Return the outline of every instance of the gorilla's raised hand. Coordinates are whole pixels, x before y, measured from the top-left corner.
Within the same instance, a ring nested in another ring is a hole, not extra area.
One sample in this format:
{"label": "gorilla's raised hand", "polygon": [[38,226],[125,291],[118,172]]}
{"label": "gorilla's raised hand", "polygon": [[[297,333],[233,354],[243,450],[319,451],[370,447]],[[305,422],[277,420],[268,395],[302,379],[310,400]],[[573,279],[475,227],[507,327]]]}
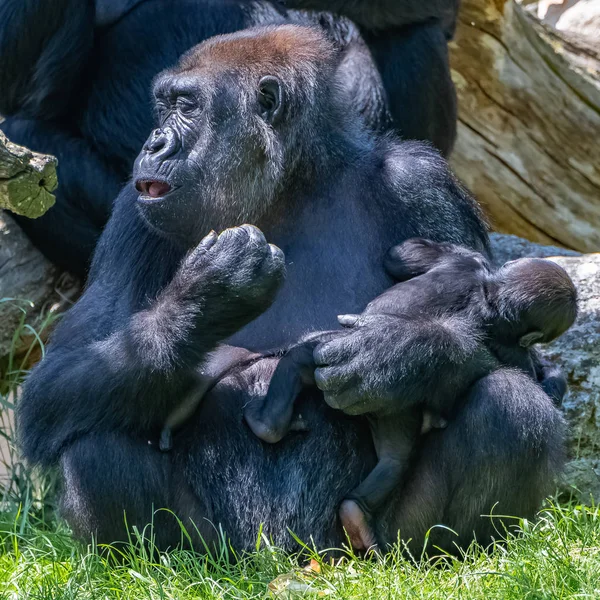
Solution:
{"label": "gorilla's raised hand", "polygon": [[125,337],[143,363],[151,365],[154,371],[169,371],[176,366],[194,367],[201,361],[205,353],[236,332],[267,309],[273,301],[284,276],[285,268],[283,251],[268,243],[260,230],[250,224],[225,230],[219,235],[212,232],[184,258],[170,283],[165,287],[151,307],[134,315]]}
{"label": "gorilla's raised hand", "polygon": [[231,335],[266,310],[274,300],[285,273],[284,253],[277,247],[268,243],[260,230],[252,225],[244,225],[228,229],[218,235],[213,231],[204,238],[198,246],[187,255],[164,293],[169,301],[175,300],[181,310],[189,309],[198,315],[203,329],[211,328],[221,340]]}

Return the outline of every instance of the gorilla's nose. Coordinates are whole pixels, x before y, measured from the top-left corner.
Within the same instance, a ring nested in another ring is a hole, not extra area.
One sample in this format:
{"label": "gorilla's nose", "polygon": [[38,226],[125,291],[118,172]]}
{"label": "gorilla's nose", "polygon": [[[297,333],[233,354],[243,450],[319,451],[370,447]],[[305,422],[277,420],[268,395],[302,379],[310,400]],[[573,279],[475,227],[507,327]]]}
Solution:
{"label": "gorilla's nose", "polygon": [[153,130],[144,147],[144,151],[155,161],[162,161],[166,160],[178,152],[179,148],[179,142],[178,137],[172,128],[161,128]]}

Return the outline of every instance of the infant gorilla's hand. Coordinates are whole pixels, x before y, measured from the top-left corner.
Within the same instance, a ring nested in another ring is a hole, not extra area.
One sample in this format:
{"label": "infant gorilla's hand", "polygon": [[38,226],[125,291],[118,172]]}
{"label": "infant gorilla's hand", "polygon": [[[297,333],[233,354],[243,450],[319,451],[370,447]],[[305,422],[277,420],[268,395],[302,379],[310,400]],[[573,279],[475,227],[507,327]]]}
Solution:
{"label": "infant gorilla's hand", "polygon": [[198,246],[186,256],[173,281],[172,290],[180,300],[190,302],[199,308],[203,324],[216,326],[233,332],[265,311],[273,301],[284,277],[285,265],[283,252],[275,246],[268,243],[260,230],[252,225],[243,225],[225,230],[219,235],[213,232],[206,236]]}

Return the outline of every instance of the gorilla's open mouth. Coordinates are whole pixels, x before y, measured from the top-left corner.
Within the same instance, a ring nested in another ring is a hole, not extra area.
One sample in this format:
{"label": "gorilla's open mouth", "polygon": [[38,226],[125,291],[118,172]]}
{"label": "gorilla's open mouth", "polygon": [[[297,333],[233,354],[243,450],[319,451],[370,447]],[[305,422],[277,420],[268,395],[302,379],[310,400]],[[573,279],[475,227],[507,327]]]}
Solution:
{"label": "gorilla's open mouth", "polygon": [[172,189],[170,185],[164,181],[158,180],[137,180],[135,184],[136,189],[139,191],[141,195],[153,199],[158,199],[167,195]]}

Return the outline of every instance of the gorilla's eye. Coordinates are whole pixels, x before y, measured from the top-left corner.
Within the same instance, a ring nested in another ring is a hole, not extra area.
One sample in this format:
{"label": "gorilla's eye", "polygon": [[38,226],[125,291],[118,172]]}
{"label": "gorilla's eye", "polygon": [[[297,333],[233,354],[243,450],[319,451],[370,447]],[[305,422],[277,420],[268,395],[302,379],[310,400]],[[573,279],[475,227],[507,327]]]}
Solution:
{"label": "gorilla's eye", "polygon": [[162,123],[167,115],[168,113],[168,108],[167,104],[158,100],[157,100],[155,104],[155,111],[159,122]]}
{"label": "gorilla's eye", "polygon": [[180,96],[176,100],[176,107],[178,111],[184,115],[188,115],[192,113],[197,109],[197,105],[192,99]]}

